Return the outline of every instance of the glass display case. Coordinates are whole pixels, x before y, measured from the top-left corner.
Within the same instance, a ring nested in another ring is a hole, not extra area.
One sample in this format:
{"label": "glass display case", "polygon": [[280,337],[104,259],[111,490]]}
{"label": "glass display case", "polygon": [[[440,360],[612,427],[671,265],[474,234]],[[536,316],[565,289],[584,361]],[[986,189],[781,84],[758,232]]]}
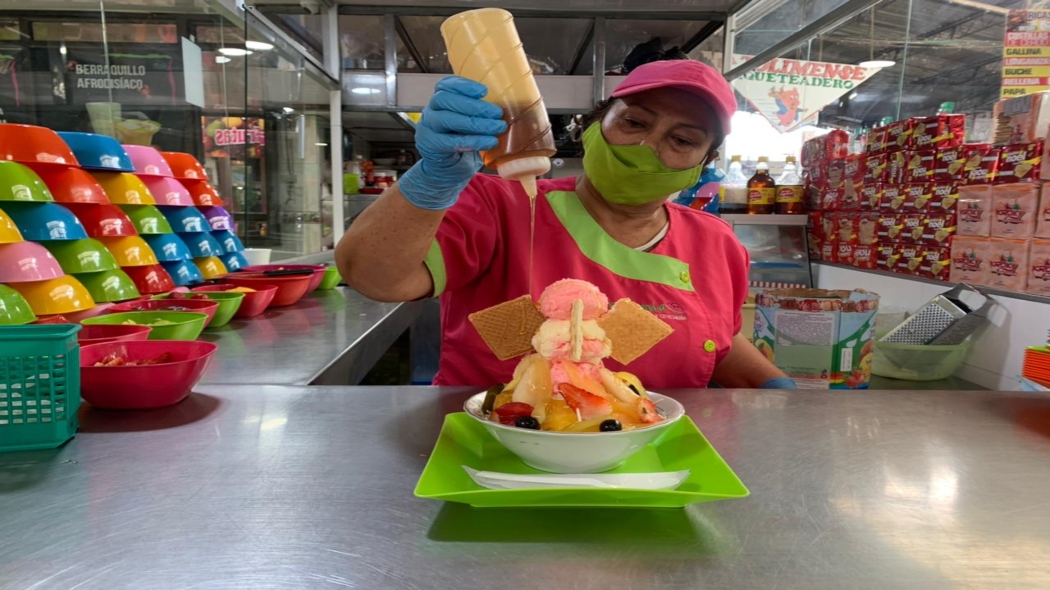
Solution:
{"label": "glass display case", "polygon": [[806,227],[807,219],[806,215],[758,215],[738,214],[734,215],[723,215],[722,219],[731,224],[737,237],[749,252],[751,259],[750,279],[752,287],[814,286],[808,250]]}

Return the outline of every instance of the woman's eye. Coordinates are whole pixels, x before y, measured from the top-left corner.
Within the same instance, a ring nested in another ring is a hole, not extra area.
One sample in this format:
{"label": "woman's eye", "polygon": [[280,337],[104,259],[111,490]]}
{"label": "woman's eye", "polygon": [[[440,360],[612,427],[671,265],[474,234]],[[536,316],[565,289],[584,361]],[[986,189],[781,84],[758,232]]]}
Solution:
{"label": "woman's eye", "polygon": [[682,147],[692,147],[696,144],[687,138],[677,137],[674,140],[676,144]]}
{"label": "woman's eye", "polygon": [[644,125],[639,121],[632,119],[624,119],[624,123],[631,128],[640,128]]}

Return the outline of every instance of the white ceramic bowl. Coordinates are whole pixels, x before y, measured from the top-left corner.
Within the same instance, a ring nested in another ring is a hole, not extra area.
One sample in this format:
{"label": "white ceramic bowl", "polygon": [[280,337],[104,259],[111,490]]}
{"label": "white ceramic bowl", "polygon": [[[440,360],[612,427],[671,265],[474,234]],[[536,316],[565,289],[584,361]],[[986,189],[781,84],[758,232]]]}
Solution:
{"label": "white ceramic bowl", "polygon": [[481,408],[487,393],[483,392],[470,397],[464,405],[464,411],[482,424],[497,440],[529,466],[539,470],[557,473],[594,473],[606,471],[616,468],[628,458],[648,444],[684,415],[684,407],[672,398],[650,392],[650,396],[665,419],[651,426],[618,432],[578,433],[568,433],[533,430],[504,425],[485,419]]}

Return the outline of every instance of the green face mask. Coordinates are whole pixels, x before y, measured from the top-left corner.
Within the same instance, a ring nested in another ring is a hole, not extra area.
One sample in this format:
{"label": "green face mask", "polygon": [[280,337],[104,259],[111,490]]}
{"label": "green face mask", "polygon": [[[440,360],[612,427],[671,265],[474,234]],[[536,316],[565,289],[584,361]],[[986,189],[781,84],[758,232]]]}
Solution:
{"label": "green face mask", "polygon": [[583,166],[585,174],[604,199],[612,203],[626,205],[639,205],[658,201],[696,184],[702,171],[702,166],[681,170],[670,169],[663,164],[653,150],[643,145],[630,145],[616,146],[608,144],[601,132],[600,123],[596,123],[587,128],[582,137],[584,149]]}

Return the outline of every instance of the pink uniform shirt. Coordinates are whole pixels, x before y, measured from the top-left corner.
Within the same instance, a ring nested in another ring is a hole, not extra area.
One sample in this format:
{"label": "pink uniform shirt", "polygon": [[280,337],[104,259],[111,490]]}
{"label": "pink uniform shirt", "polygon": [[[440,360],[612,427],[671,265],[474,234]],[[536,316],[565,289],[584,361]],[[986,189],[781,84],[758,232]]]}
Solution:
{"label": "pink uniform shirt", "polygon": [[536,299],[548,284],[567,277],[592,282],[613,301],[628,297],[669,324],[675,332],[626,368],[609,358],[604,363],[612,370],[628,370],[639,377],[647,388],[706,387],[717,363],[729,352],[732,337],[741,329],[741,309],[748,293],[749,258],[728,224],[713,215],[668,203],[669,227],[666,236],[649,252],[640,252],[615,240],[590,216],[574,191],[575,178],[540,181],[535,213],[534,277],[529,287],[530,201],[518,183],[478,174],[445,216],[426,260],[441,302],[442,342],[440,366],[434,385],[488,386],[509,381],[519,359],[498,361],[468,319],[469,314],[529,293]]}

